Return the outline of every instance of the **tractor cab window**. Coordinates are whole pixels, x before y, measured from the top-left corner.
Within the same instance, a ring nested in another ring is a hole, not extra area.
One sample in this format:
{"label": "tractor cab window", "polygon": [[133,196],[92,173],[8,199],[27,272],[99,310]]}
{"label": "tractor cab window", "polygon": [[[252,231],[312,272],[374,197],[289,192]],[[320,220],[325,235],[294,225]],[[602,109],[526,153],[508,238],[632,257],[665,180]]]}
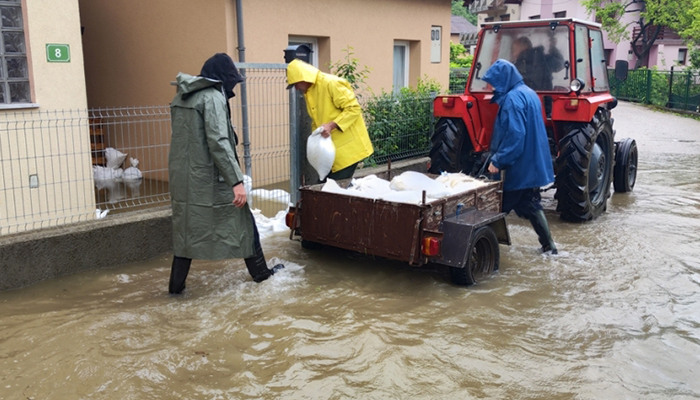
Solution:
{"label": "tractor cab window", "polygon": [[498,59],[505,59],[510,61],[516,66],[523,77],[524,83],[536,91],[568,92],[571,78],[568,69],[570,64],[569,55],[569,31],[567,26],[559,25],[553,29],[549,26],[509,28],[503,27],[496,32],[492,29],[485,31],[475,64],[475,72],[471,83],[470,90],[475,92],[482,91],[491,91],[490,86],[481,79],[490,66]]}
{"label": "tractor cab window", "polygon": [[591,92],[593,87],[593,78],[591,72],[591,62],[589,40],[589,29],[585,26],[577,25],[575,29],[576,65],[576,77],[583,82],[585,86],[582,92]]}
{"label": "tractor cab window", "polygon": [[589,34],[591,41],[591,55],[592,63],[591,61],[593,81],[593,91],[609,91],[609,86],[607,72],[607,63],[605,55],[605,51],[603,41],[602,32],[597,30],[589,30]]}

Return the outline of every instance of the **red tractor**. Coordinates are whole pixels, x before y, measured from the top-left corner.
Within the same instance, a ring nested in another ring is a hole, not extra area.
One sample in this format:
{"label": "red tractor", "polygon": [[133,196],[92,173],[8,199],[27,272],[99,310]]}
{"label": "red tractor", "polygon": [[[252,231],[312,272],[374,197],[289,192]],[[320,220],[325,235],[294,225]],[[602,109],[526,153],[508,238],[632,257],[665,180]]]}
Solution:
{"label": "red tractor", "polygon": [[[486,23],[480,30],[476,53],[463,95],[438,96],[434,103],[435,116],[439,118],[432,139],[430,173],[459,172],[478,175],[487,161],[494,122],[498,111],[498,106],[491,103],[493,89],[480,78],[497,59],[505,59],[513,62],[524,77],[524,82],[536,91],[542,102],[543,118],[547,130],[554,167],[557,209],[562,219],[578,222],[594,219],[605,211],[612,183],[616,192],[627,192],[633,189],[636,178],[638,152],[635,141],[627,138],[615,143],[611,111],[618,103],[610,93],[602,32],[599,24],[573,19],[552,19]],[[623,80],[627,77],[627,61],[617,61],[615,71],[616,79]]]}

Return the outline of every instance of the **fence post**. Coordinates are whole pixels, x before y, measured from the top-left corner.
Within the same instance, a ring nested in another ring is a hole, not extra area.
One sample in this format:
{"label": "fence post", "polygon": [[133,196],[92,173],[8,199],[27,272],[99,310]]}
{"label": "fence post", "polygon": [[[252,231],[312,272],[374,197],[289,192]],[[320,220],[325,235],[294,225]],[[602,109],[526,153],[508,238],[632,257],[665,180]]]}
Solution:
{"label": "fence post", "polygon": [[430,133],[429,139],[433,137],[435,124],[434,109],[434,101],[437,96],[438,92],[432,91],[430,93],[430,121],[429,135]]}
{"label": "fence post", "polygon": [[289,96],[289,118],[290,140],[290,201],[296,205],[299,199],[299,188],[301,185],[301,178],[300,169],[301,165],[300,154],[300,147],[298,137],[298,114],[297,97],[296,89],[294,88],[288,90]]}
{"label": "fence post", "polygon": [[666,106],[670,108],[673,108],[674,102],[673,104],[672,97],[673,93],[672,90],[673,84],[674,66],[671,66],[669,81],[669,86],[668,97],[667,101]]}
{"label": "fence post", "polygon": [[646,104],[651,104],[651,100],[652,74],[652,70],[647,69],[647,81],[646,100]]}
{"label": "fence post", "polygon": [[689,100],[689,95],[691,72],[690,70],[687,71],[686,84],[685,96],[684,105],[684,110],[688,110]]}

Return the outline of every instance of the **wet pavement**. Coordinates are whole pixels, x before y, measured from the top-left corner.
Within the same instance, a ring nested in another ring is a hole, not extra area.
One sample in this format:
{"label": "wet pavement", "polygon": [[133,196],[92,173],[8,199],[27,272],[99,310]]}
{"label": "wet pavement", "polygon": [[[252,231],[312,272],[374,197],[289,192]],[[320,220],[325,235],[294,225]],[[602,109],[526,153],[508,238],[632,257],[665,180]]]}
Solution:
{"label": "wet pavement", "polygon": [[247,274],[242,261],[194,262],[184,296],[172,297],[166,294],[170,256],[134,265],[54,279],[26,288],[0,293],[0,399],[444,399],[700,399],[700,122],[622,102],[613,112],[618,138],[633,137],[639,148],[639,177],[633,193],[612,195],[607,212],[591,223],[571,225],[548,213],[559,256],[540,255],[535,234],[527,221],[508,217],[513,246],[501,246],[501,271],[476,287],[454,287],[444,275],[339,251],[308,252],[280,233],[262,241],[270,264],[282,260],[288,268],[265,283],[255,285]]}

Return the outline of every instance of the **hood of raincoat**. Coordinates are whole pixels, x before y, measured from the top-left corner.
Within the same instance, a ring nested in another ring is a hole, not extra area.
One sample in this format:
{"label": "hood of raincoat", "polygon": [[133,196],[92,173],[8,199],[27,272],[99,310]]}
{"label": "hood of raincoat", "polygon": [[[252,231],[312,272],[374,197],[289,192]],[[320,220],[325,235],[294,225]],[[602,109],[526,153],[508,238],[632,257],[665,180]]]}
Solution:
{"label": "hood of raincoat", "polygon": [[296,59],[291,61],[288,65],[287,70],[287,80],[288,84],[287,89],[289,89],[295,84],[299,82],[308,82],[314,84],[316,81],[319,71],[317,68],[300,60]]}
{"label": "hood of raincoat", "polygon": [[499,59],[488,69],[482,79],[484,81],[490,84],[494,90],[494,96],[491,102],[499,103],[503,95],[504,94],[514,88],[518,84],[523,82],[523,78],[513,63],[503,59]]}
{"label": "hood of raincoat", "polygon": [[217,53],[206,61],[201,69],[200,76],[217,81],[221,82],[225,96],[229,99],[235,96],[233,90],[237,84],[244,80],[243,76],[240,74],[230,56],[224,53]]}

